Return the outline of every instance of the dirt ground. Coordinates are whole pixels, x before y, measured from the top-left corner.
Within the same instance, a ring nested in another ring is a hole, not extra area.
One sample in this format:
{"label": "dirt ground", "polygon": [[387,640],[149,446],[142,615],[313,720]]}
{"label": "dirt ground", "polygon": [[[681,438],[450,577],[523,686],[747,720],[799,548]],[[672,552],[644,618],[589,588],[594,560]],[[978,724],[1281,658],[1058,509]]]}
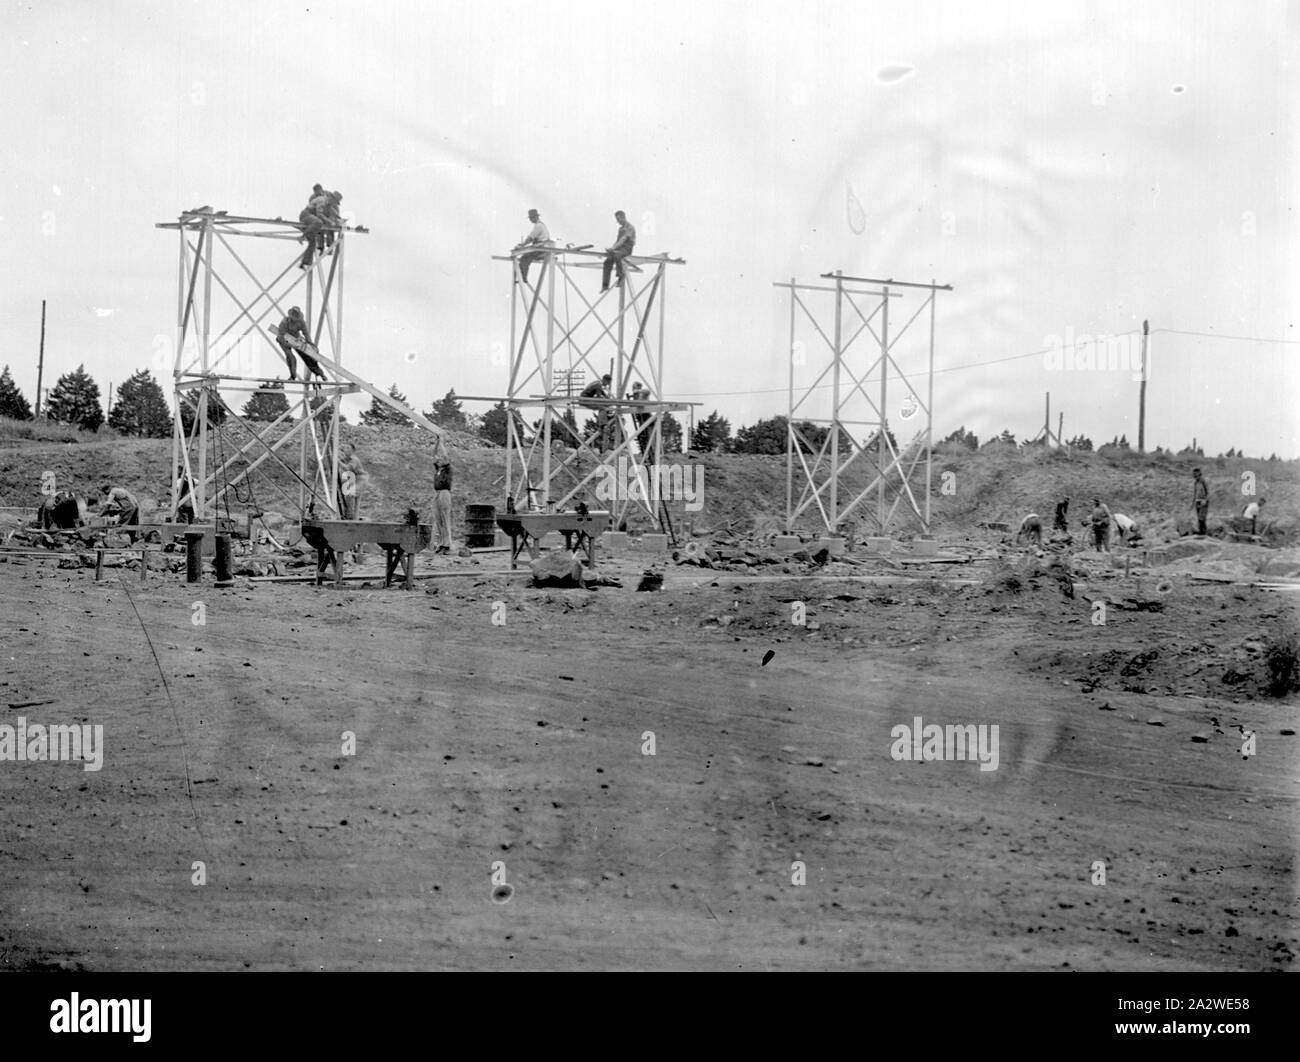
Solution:
{"label": "dirt ground", "polygon": [[[749,578],[669,565],[661,592],[634,592],[644,559],[629,555],[603,565],[625,584],[593,591],[531,589],[499,553],[422,562],[422,570],[476,575],[422,581],[417,590],[240,581],[230,591],[117,569],[98,585],[90,571],[17,556],[0,565],[1,722],[103,724],[105,755],[98,773],[70,763],[0,761],[0,966],[12,969],[851,969],[1289,970],[1299,949],[1297,705],[1260,692],[1267,639],[1294,625],[1288,595],[1170,580],[1082,580],[1071,600],[1053,579],[1003,580]],[[893,760],[891,728],[924,723],[999,725],[999,765]],[[1095,624],[1092,597],[1118,602]],[[1242,756],[1242,730],[1256,732],[1256,754]],[[492,884],[495,862],[514,894]]]}

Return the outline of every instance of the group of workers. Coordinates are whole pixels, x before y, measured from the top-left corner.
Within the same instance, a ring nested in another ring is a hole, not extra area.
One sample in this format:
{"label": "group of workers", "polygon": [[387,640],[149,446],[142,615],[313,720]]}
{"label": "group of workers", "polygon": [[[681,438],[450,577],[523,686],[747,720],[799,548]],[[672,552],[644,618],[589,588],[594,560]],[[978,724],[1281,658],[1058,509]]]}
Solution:
{"label": "group of workers", "polygon": [[[1136,520],[1126,514],[1114,512],[1098,498],[1094,498],[1092,512],[1083,523],[1084,527],[1091,530],[1094,548],[1101,552],[1109,552],[1112,533],[1122,542],[1131,546],[1141,541],[1141,533]],[[1029,513],[1022,520],[1016,534],[1016,542],[1040,546],[1043,538],[1043,520],[1037,513]],[[1059,540],[1070,541],[1068,513],[1070,500],[1067,496],[1056,504],[1053,522],[1053,537]]]}
{"label": "group of workers", "polygon": [[317,254],[328,255],[333,253],[336,233],[341,226],[340,206],[342,197],[339,191],[326,191],[320,183],[314,185],[308,202],[299,215],[299,222],[303,227],[303,240],[308,244],[299,264],[299,269],[310,269]]}
{"label": "group of workers", "polygon": [[[1142,541],[1142,534],[1136,520],[1126,514],[1114,512],[1098,498],[1094,498],[1092,511],[1082,525],[1091,531],[1093,548],[1100,552],[1109,552],[1112,532],[1120,543],[1132,546]],[[1200,468],[1194,468],[1193,473],[1192,509],[1196,522],[1196,535],[1203,536],[1208,534],[1207,524],[1209,500],[1208,486]],[[1015,540],[1017,544],[1041,545],[1043,534],[1043,520],[1037,513],[1029,513],[1022,520],[1016,533]],[[1069,500],[1068,496],[1056,505],[1053,524],[1053,538],[1069,541],[1068,516]],[[1243,524],[1248,524],[1250,535],[1256,534],[1264,498],[1247,503],[1242,514]]]}
{"label": "group of workers", "polygon": [[[38,524],[44,530],[74,530],[86,523],[92,507],[98,507],[97,517],[113,517],[113,526],[136,527],[141,519],[139,505],[134,495],[124,487],[105,484],[100,487],[100,495],[84,498],[67,489],[59,489],[44,497],[38,511]],[[129,538],[133,544],[139,534],[136,530],[127,530]]]}
{"label": "group of workers", "polygon": [[[618,226],[615,242],[605,249],[605,257],[602,264],[602,282],[600,293],[609,291],[611,274],[617,272],[617,287],[622,287],[626,268],[625,260],[633,253],[636,241],[636,231],[623,210],[618,210],[613,214]],[[537,209],[530,209],[527,215],[533,227],[514,249],[517,252],[530,247],[548,248],[556,246]],[[520,255],[518,260],[521,279],[526,285],[530,266],[535,262],[546,258],[545,251],[530,251]]]}
{"label": "group of workers", "polygon": [[[610,374],[604,374],[600,379],[590,384],[582,391],[578,401],[580,405],[596,412],[596,430],[593,442],[599,452],[605,452],[615,446],[617,418],[616,407],[604,403],[614,396],[610,393],[612,378]],[[653,418],[646,406],[638,406],[631,414],[634,425],[634,431],[638,440]],[[635,381],[626,397],[629,402],[648,403],[653,399],[649,389],[639,381]]]}

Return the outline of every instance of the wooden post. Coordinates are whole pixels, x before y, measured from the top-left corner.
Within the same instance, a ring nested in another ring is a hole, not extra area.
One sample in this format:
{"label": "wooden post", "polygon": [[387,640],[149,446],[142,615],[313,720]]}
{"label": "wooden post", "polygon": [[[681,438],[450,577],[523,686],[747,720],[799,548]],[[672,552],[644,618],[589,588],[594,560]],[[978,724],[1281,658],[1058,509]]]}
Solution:
{"label": "wooden post", "polygon": [[215,553],[214,562],[216,574],[215,587],[226,588],[234,585],[231,573],[231,538],[229,534],[217,534],[215,541]]}
{"label": "wooden post", "polygon": [[190,531],[185,533],[187,552],[187,583],[195,583],[200,581],[202,567],[202,544],[205,533]]}
{"label": "wooden post", "polygon": [[102,547],[96,550],[96,561],[95,578],[96,582],[102,581],[103,577],[103,564],[105,551]]}
{"label": "wooden post", "polygon": [[35,401],[34,419],[40,420],[41,415],[41,404],[43,373],[43,360],[46,325],[46,300],[42,299],[40,343],[38,357],[38,377]]}
{"label": "wooden post", "polygon": [[148,546],[142,546],[141,551],[141,558],[140,581],[145,583],[148,569],[147,566]]}
{"label": "wooden post", "polygon": [[1141,374],[1139,402],[1138,453],[1145,452],[1145,412],[1147,377],[1147,358],[1149,327],[1149,322],[1144,319],[1141,346]]}

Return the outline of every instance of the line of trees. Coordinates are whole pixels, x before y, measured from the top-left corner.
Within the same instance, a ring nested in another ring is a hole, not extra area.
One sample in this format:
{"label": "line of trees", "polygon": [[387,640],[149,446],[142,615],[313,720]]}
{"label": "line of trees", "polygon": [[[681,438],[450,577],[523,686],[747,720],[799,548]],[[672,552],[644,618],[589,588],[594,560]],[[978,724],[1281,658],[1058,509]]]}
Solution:
{"label": "line of trees", "polygon": [[[119,386],[111,409],[105,419],[100,388],[82,365],[58,378],[43,410],[47,419],[95,432],[105,423],[122,437],[165,438],[173,432],[173,420],[165,393],[147,369],[137,371]],[[787,451],[788,417],[777,415],[740,428],[733,435],[730,421],[715,409],[696,423],[689,436],[690,449],[699,452],[779,455]],[[474,434],[495,445],[506,446],[510,416],[504,402],[498,402],[482,415],[467,413],[452,388],[422,415],[445,429]],[[248,399],[239,415],[247,421],[269,423],[287,415],[291,409],[282,381],[268,380]],[[7,363],[0,372],[0,417],[23,421],[34,419],[32,407],[14,381]],[[410,418],[373,396],[369,408],[360,415],[366,426],[409,425]],[[825,447],[830,427],[799,420],[794,426],[800,450],[811,454]],[[573,436],[590,437],[596,430],[596,417],[590,416],[580,430],[571,406],[559,418],[568,429],[556,428],[555,437],[571,446]],[[664,451],[680,453],[685,434],[681,423],[669,412],[660,420]],[[974,451],[981,448],[980,439],[963,425],[942,440]],[[191,432],[200,392],[192,389],[181,404],[182,427]],[[221,402],[208,402],[208,424],[215,426],[226,421],[226,409]],[[1093,440],[1079,433],[1065,443],[1074,452],[1094,452]],[[982,444],[1020,445],[1011,431],[1005,430]],[[1099,449],[1132,450],[1126,435],[1118,435]],[[1205,456],[1202,448],[1191,444],[1177,451],[1178,456]],[[389,396],[409,406],[408,400],[393,383],[388,390]],[[840,450],[846,453],[854,444],[841,428]],[[527,434],[522,416],[514,412],[520,439]],[[1245,456],[1235,447],[1218,456],[1226,458]],[[314,410],[326,401],[318,396],[311,401]],[[888,431],[889,443],[897,451],[896,438]],[[1156,446],[1154,454],[1175,453]],[[868,449],[875,444],[874,436],[865,443]]]}

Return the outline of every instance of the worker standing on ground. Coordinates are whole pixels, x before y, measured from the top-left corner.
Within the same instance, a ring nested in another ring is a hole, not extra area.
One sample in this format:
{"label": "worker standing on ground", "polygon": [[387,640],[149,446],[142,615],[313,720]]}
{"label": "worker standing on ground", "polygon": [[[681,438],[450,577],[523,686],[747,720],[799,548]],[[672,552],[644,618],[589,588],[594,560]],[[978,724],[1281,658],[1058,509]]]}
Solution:
{"label": "worker standing on ground", "polygon": [[[100,509],[99,516],[117,515],[116,526],[139,525],[139,505],[133,494],[123,487],[103,485],[100,491],[105,501]],[[134,544],[136,537],[136,531],[127,531],[129,541]]]}
{"label": "worker standing on ground", "polygon": [[1057,503],[1054,516],[1053,530],[1068,533],[1068,526],[1067,519],[1069,503],[1070,498],[1066,497],[1062,501]]}
{"label": "worker standing on ground", "polygon": [[452,467],[444,444],[439,443],[435,459],[434,500],[434,514],[435,520],[434,533],[436,541],[435,554],[448,555],[451,551],[451,511]]}
{"label": "worker standing on ground", "polygon": [[[532,223],[532,228],[515,249],[516,251],[528,246],[548,247],[554,245],[546,224],[541,221],[539,213],[536,209],[530,209],[527,216]],[[519,262],[520,274],[523,282],[527,283],[529,268],[533,262],[542,260],[546,257],[544,253],[537,252],[520,255]]]}
{"label": "worker standing on ground", "polygon": [[44,530],[56,529],[63,530],[74,530],[81,522],[81,514],[77,498],[71,491],[60,489],[53,494],[43,497],[38,514],[39,525]]}
{"label": "worker standing on ground", "polygon": [[1197,520],[1197,534],[1201,536],[1207,535],[1208,497],[1208,487],[1200,468],[1193,468],[1193,507]]}
{"label": "worker standing on ground", "polygon": [[1028,542],[1036,547],[1041,545],[1043,528],[1041,517],[1035,513],[1029,513],[1022,520],[1015,538],[1016,543]]}
{"label": "worker standing on ground", "polygon": [[176,513],[178,520],[187,524],[193,523],[195,519],[195,510],[193,504],[193,499],[189,491],[188,479],[185,475],[183,463],[177,466],[171,490],[177,499],[177,508]]}
{"label": "worker standing on ground", "polygon": [[594,381],[582,391],[579,400],[580,406],[596,411],[596,448],[603,453],[607,448],[608,425],[611,420],[610,407],[585,401],[583,399],[605,399],[609,397],[608,389],[612,382],[611,374],[606,374],[598,381]]}
{"label": "worker standing on ground", "polygon": [[611,269],[617,268],[618,279],[617,286],[621,288],[625,277],[625,266],[624,261],[632,252],[635,246],[636,236],[635,229],[627,220],[625,213],[621,210],[615,212],[615,219],[620,224],[614,245],[608,249],[603,264],[601,293],[609,291]]}
{"label": "worker standing on ground", "polygon": [[1094,508],[1089,520],[1093,535],[1095,549],[1099,552],[1109,553],[1109,540],[1112,521],[1112,515],[1109,509],[1098,499],[1094,497],[1093,502]]}
{"label": "worker standing on ground", "polygon": [[338,481],[340,512],[340,519],[351,520],[358,520],[358,499],[360,482],[366,471],[357,456],[355,443],[349,443],[340,462],[338,472]]}
{"label": "worker standing on ground", "polygon": [[1266,499],[1259,499],[1248,504],[1243,511],[1243,518],[1250,522],[1250,531],[1249,533],[1253,535],[1257,533],[1257,522],[1261,512],[1262,507],[1265,503]]}

